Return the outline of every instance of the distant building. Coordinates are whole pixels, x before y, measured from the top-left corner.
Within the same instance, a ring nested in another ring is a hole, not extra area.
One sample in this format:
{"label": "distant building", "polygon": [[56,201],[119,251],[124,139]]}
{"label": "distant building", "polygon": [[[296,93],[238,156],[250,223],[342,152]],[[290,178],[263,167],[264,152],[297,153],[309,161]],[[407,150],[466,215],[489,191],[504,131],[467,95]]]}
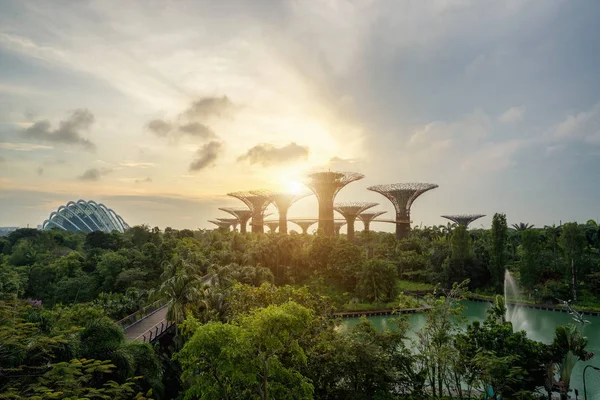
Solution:
{"label": "distant building", "polygon": [[13,232],[20,228],[18,227],[0,227],[0,237],[9,235],[12,231]]}
{"label": "distant building", "polygon": [[113,231],[124,232],[129,226],[117,213],[103,204],[99,204],[94,201],[89,201],[79,200],[76,202],[70,201],[65,205],[59,207],[56,211],[51,213],[49,217],[42,225],[42,229],[46,230],[53,229],[60,229],[75,232],[81,231],[86,232],[98,231],[111,232]]}

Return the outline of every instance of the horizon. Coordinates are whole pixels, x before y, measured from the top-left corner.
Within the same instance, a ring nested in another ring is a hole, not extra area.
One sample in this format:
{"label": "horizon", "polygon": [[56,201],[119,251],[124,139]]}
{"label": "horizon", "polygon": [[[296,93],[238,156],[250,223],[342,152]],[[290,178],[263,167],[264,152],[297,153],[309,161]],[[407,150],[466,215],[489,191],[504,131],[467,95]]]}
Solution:
{"label": "horizon", "polygon": [[[99,1],[54,3],[7,1],[0,5],[0,226],[37,226],[68,200],[94,200],[115,210],[130,225],[169,226],[176,229],[211,229],[210,219],[229,216],[217,208],[244,206],[225,193],[259,189],[298,190],[304,173],[328,169],[360,172],[366,177],[341,190],[335,202],[363,201],[380,203],[372,209],[388,211],[380,218],[394,217],[393,205],[381,195],[366,190],[367,186],[400,182],[431,182],[440,186],[416,200],[411,211],[412,226],[447,224],[440,215],[486,213],[471,228],[488,227],[495,212],[506,213],[509,224],[524,222],[540,226],[598,218],[597,162],[600,155],[600,32],[597,28],[600,4],[592,2],[527,2],[519,1],[351,2],[333,0],[326,2],[182,2],[171,3],[134,1],[120,4]],[[311,195],[290,208],[289,217],[317,217],[317,199]],[[372,230],[393,231],[393,224],[376,224]]]}

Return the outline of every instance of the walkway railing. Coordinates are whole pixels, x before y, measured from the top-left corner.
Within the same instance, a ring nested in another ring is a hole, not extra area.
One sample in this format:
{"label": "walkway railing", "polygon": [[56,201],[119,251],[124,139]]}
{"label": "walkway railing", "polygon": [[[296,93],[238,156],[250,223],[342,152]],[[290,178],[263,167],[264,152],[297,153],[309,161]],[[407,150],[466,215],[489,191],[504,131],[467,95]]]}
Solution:
{"label": "walkway railing", "polygon": [[136,340],[141,340],[149,343],[156,339],[156,338],[160,336],[171,327],[175,324],[174,323],[163,319],[143,334],[137,337]]}
{"label": "walkway railing", "polygon": [[159,299],[153,303],[141,309],[118,321],[117,324],[124,330],[134,325],[163,307],[167,304],[167,299]]}

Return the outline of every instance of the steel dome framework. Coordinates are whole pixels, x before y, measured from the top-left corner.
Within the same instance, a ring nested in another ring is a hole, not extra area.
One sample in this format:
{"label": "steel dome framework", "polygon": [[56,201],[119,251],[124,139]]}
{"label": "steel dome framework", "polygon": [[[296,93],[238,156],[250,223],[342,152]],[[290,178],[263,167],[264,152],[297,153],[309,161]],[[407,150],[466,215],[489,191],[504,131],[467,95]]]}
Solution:
{"label": "steel dome framework", "polygon": [[398,239],[407,237],[410,230],[410,211],[412,204],[419,196],[428,191],[438,187],[438,184],[424,183],[397,183],[395,184],[378,185],[369,187],[366,189],[379,193],[391,201],[395,208],[396,214],[396,236]]}
{"label": "steel dome framework", "polygon": [[47,230],[55,228],[76,232],[80,231],[85,232],[102,231],[108,233],[114,231],[123,232],[130,227],[115,211],[105,206],[104,204],[93,201],[80,200],[76,201],[70,201],[65,205],[61,206],[55,211],[51,213],[47,220],[42,223],[42,229]]}
{"label": "steel dome framework", "polygon": [[289,221],[294,223],[299,226],[302,230],[303,235],[308,233],[308,231],[309,227],[318,222],[318,219],[290,219]]}
{"label": "steel dome framework", "polygon": [[358,202],[347,202],[345,203],[339,203],[334,206],[335,211],[339,212],[346,220],[347,224],[347,235],[349,240],[354,240],[354,224],[356,219],[359,214],[368,209],[378,205],[378,203]]}
{"label": "steel dome framework", "polygon": [[480,214],[460,214],[458,215],[442,215],[441,217],[445,218],[465,227],[466,228],[473,222],[478,219],[483,217],[486,215]]}
{"label": "steel dome framework", "polygon": [[246,208],[239,208],[223,207],[218,210],[224,211],[230,214],[238,219],[240,226],[240,233],[246,233],[246,229],[248,220],[252,217],[252,210]]}
{"label": "steel dome framework", "polygon": [[364,227],[364,231],[367,232],[370,230],[370,223],[376,218],[381,215],[386,213],[388,211],[374,211],[370,212],[361,212],[358,216],[358,217],[363,223]]}
{"label": "steel dome framework", "polygon": [[364,175],[356,172],[340,172],[328,171],[326,172],[317,172],[308,174],[304,180],[304,184],[314,192],[318,200],[319,206],[319,229],[322,229],[325,234],[330,236],[335,233],[334,214],[334,208],[333,203],[336,196],[340,190],[350,183],[364,178]]}
{"label": "steel dome framework", "polygon": [[244,192],[244,191],[228,193],[228,195],[236,198],[242,201],[252,212],[252,219],[251,228],[252,232],[264,233],[264,211],[272,201],[271,194],[269,191],[260,191],[256,191]]}

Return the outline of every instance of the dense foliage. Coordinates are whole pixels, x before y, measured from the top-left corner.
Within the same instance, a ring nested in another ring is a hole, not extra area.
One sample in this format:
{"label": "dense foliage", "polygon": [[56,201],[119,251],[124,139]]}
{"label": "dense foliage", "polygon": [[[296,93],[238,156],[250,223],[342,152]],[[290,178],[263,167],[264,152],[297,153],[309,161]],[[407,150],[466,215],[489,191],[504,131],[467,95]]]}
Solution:
{"label": "dense foliage", "polygon": [[[397,241],[391,233],[360,232],[354,241],[320,235],[239,234],[233,232],[197,231],[134,227],[123,233],[77,233],[21,229],[0,240],[0,398],[154,398],[305,399],[381,399],[445,397],[468,398],[486,393],[505,398],[532,398],[540,388],[567,396],[573,364],[594,356],[585,350],[587,342],[576,326],[559,327],[553,345],[531,341],[504,319],[504,301],[498,297],[487,318],[461,329],[461,300],[471,292],[492,296],[501,290],[506,268],[527,288],[521,301],[554,303],[572,298],[579,306],[591,308],[600,303],[600,229],[594,221],[536,228],[523,222],[509,229],[504,214],[495,215],[491,230],[470,230],[454,225],[415,228],[408,239]],[[169,300],[168,319],[177,323],[170,341],[150,345],[124,341],[123,330],[113,323],[159,298]],[[333,316],[334,311],[426,306],[426,325],[413,336],[405,319],[397,319],[392,330],[379,332],[366,320],[346,331]]]}

